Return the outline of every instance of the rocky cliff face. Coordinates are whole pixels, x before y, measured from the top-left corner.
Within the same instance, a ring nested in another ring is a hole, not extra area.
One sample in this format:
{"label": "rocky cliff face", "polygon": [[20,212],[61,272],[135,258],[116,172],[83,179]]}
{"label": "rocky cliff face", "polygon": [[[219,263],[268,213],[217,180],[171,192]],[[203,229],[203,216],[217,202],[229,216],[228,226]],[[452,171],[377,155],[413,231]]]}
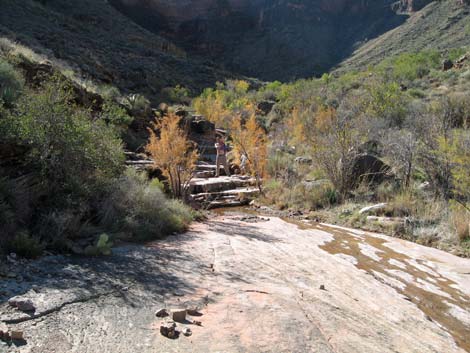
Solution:
{"label": "rocky cliff face", "polygon": [[398,10],[403,11],[412,12],[417,11],[421,9],[425,6],[432,2],[434,0],[401,0],[394,6],[398,6]]}
{"label": "rocky cliff face", "polygon": [[286,80],[319,74],[329,69],[351,53],[357,45],[382,33],[402,23],[406,17],[392,10],[392,5],[396,0],[176,0],[109,0],[115,7],[144,27],[169,39],[185,49],[189,54],[208,58],[222,65],[229,70],[269,80],[277,79]]}

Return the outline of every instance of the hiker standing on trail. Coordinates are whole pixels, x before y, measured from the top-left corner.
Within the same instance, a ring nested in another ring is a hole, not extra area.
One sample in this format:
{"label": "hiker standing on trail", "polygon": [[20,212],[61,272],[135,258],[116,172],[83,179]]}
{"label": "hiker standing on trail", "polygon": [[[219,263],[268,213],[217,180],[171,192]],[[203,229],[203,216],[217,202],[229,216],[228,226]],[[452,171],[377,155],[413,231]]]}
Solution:
{"label": "hiker standing on trail", "polygon": [[217,151],[216,164],[216,177],[219,177],[220,173],[220,169],[221,163],[224,168],[226,175],[230,177],[230,171],[228,165],[226,154],[227,154],[227,147],[226,145],[223,137],[217,137],[215,146]]}

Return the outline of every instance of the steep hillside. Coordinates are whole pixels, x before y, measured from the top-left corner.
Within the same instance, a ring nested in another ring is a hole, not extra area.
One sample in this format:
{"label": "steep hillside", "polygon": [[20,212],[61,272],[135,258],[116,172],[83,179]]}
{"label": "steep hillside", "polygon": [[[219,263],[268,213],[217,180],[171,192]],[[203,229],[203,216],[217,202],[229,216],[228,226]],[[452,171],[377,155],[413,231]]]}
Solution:
{"label": "steep hillside", "polygon": [[406,16],[398,14],[392,9],[393,0],[370,1],[354,0],[298,0],[294,1],[238,0],[217,1],[213,0],[190,1],[146,0],[110,0],[124,14],[132,18],[144,27],[176,43],[194,55],[210,59],[225,66],[228,70],[267,80],[287,80],[321,74],[351,54],[356,44],[375,37],[405,22]]}
{"label": "steep hillside", "polygon": [[210,63],[187,59],[184,51],[178,48],[169,41],[140,27],[124,16],[103,0],[85,0],[74,2],[63,0],[43,0],[39,1],[27,0],[2,0],[0,15],[0,37],[5,37],[45,55],[52,61],[59,60],[87,77],[115,85],[126,91],[145,93],[150,97],[158,96],[162,88],[179,84],[192,88],[199,88],[211,85],[230,75],[217,69]]}
{"label": "steep hillside", "polygon": [[366,67],[368,65],[377,63],[387,57],[405,52],[414,52],[425,49],[433,49],[442,50],[470,45],[470,7],[462,1],[450,0],[434,1],[420,11],[413,13],[407,21],[402,25],[363,45],[349,58],[340,66],[340,70],[359,69]]}

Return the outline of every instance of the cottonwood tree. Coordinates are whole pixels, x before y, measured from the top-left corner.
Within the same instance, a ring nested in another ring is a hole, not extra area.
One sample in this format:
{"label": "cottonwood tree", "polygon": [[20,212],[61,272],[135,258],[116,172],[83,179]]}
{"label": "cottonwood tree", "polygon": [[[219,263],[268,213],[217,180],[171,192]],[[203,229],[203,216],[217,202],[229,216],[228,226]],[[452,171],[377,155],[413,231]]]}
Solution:
{"label": "cottonwood tree", "polygon": [[257,185],[261,192],[261,180],[265,174],[267,158],[267,135],[257,122],[255,114],[253,110],[247,121],[243,124],[241,116],[237,116],[233,118],[231,126],[230,133],[234,146],[234,152],[236,159],[240,160],[241,155],[245,154],[248,160],[249,165],[249,169],[256,179]]}
{"label": "cottonwood tree", "polygon": [[160,120],[156,119],[149,131],[150,135],[149,142],[146,147],[146,151],[151,155],[154,161],[154,167],[162,170],[164,176],[168,178],[171,190],[175,197],[186,198],[189,190],[190,181],[194,174],[197,160],[199,156],[197,150],[193,147],[184,130],[180,128],[179,124],[180,118],[173,114],[164,117]]}

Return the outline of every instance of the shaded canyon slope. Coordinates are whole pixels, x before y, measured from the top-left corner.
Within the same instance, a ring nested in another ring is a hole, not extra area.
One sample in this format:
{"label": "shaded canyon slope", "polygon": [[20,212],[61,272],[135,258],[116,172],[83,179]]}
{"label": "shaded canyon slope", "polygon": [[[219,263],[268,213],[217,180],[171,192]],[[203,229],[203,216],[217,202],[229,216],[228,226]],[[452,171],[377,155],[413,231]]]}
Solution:
{"label": "shaded canyon slope", "polygon": [[111,0],[112,4],[124,14],[151,31],[170,40],[185,49],[189,54],[211,59],[231,71],[266,80],[288,80],[322,74],[350,55],[356,46],[400,25],[406,20],[407,16],[400,13],[399,9],[414,10],[423,6],[423,1],[404,0],[399,7],[393,5],[397,1],[387,0],[299,0],[295,1],[279,0],[182,0],[175,1],[163,0]]}
{"label": "shaded canyon slope", "polygon": [[59,0],[1,0],[0,5],[0,39],[16,43],[26,48],[20,50],[29,58],[31,50],[45,57],[55,65],[59,65],[82,75],[84,79],[92,79],[100,83],[117,86],[125,92],[142,93],[151,98],[157,97],[163,88],[179,84],[197,90],[212,85],[217,81],[230,77],[230,73],[224,72],[209,62],[188,58],[185,52],[168,40],[146,30],[119,12],[106,1],[100,0],[83,0],[79,1]]}

